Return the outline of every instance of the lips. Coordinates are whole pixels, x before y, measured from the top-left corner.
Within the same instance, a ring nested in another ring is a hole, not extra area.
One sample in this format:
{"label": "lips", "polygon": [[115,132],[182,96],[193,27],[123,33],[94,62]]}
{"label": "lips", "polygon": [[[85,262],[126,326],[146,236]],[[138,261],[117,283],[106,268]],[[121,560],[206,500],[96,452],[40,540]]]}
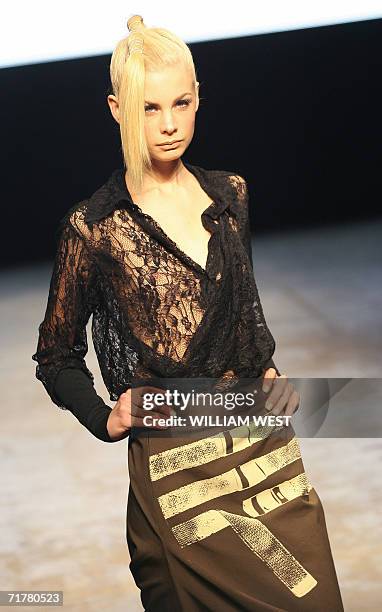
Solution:
{"label": "lips", "polygon": [[175,140],[175,141],[168,143],[162,143],[157,146],[172,146],[179,143],[180,142],[182,141],[179,140]]}

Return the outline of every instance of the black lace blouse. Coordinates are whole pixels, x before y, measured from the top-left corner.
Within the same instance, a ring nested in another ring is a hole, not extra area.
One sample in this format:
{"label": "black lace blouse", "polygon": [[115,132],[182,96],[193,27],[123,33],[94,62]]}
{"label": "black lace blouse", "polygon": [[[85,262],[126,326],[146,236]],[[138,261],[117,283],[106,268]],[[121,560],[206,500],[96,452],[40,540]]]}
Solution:
{"label": "black lace blouse", "polygon": [[134,378],[167,377],[173,378],[194,377],[220,378],[229,384],[243,378],[260,376],[266,367],[276,367],[272,359],[276,345],[265,321],[253,273],[248,207],[248,191],[245,179],[235,173],[219,170],[209,170],[182,161],[212,200],[201,216],[202,225],[211,233],[205,269],[183,252],[151,216],[145,213],[133,202],[125,182],[124,169],[117,169],[91,197],[74,205],[61,220],[57,230],[57,249],[44,319],[40,325],[37,349],[31,358],[37,362],[36,377],[42,382],[52,401],[62,409],[68,409],[99,439],[111,442],[106,426],[111,409],[95,391],[93,375],[84,360],[88,349],[86,326],[92,314],[92,338],[103,380],[112,401],[117,401],[121,393],[133,385]]}

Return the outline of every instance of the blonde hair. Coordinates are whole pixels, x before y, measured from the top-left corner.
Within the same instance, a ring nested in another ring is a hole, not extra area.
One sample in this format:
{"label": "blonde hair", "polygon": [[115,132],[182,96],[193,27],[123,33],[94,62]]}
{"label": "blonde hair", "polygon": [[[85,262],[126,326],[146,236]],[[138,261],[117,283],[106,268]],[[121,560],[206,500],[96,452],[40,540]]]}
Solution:
{"label": "blonde hair", "polygon": [[149,28],[144,25],[141,15],[134,15],[128,19],[127,24],[130,34],[126,37],[119,41],[112,54],[110,65],[110,75],[112,87],[112,92],[119,102],[119,115],[121,142],[125,167],[127,168],[132,187],[138,193],[142,188],[144,172],[152,167],[151,160],[145,137],[145,120],[144,97],[145,71],[152,71],[181,62],[190,70],[193,79],[192,83],[196,92],[197,76],[191,51],[185,42],[167,29],[153,27]]}

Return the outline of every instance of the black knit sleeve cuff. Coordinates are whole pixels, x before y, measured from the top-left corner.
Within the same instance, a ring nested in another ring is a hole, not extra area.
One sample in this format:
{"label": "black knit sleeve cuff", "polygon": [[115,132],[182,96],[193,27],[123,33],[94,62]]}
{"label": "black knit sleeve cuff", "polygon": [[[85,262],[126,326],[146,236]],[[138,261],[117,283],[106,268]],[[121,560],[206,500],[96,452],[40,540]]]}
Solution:
{"label": "black knit sleeve cuff", "polygon": [[92,382],[86,374],[80,368],[65,368],[59,372],[56,378],[55,383],[54,391],[62,404],[66,409],[70,410],[83,426],[87,428],[95,437],[104,442],[115,442],[119,440],[112,439],[109,434],[107,428],[107,421],[112,410],[97,393]]}

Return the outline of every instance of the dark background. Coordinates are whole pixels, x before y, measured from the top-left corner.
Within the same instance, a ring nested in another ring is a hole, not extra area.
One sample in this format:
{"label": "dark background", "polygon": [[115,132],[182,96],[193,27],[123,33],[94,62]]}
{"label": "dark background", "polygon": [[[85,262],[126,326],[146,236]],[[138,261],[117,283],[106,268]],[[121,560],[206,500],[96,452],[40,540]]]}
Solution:
{"label": "dark background", "polygon": [[[200,87],[201,99],[193,142],[184,155],[184,160],[201,166],[238,172],[248,180],[251,202],[251,225],[254,232],[351,222],[355,220],[381,217],[381,109],[382,19],[191,44]],[[2,145],[1,149],[3,228],[1,246],[2,267],[52,258],[54,253],[54,232],[59,219],[78,201],[90,196],[108,177],[114,168],[123,166],[118,126],[111,115],[105,98],[110,90],[109,71],[111,55],[0,69]]]}

